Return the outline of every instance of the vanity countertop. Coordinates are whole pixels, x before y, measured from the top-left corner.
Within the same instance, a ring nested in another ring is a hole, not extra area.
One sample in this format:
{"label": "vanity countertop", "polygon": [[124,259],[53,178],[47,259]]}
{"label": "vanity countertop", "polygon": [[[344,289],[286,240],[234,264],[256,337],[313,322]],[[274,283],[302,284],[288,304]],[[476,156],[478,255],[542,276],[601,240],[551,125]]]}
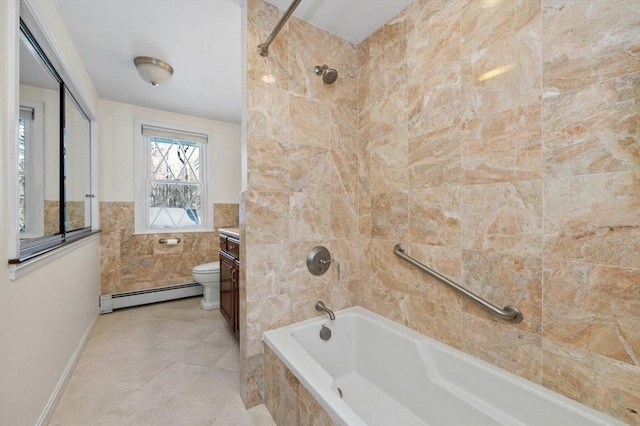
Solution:
{"label": "vanity countertop", "polygon": [[239,232],[239,228],[219,228],[219,233],[224,235],[231,236],[231,237],[239,239],[240,237]]}

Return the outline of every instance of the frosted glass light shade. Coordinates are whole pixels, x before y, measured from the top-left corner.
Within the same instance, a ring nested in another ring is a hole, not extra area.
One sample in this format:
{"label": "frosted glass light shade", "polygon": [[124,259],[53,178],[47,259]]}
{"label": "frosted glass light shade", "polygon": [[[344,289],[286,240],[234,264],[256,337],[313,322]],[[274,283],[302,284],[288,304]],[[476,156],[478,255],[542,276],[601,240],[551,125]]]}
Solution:
{"label": "frosted glass light shade", "polygon": [[156,86],[168,80],[173,75],[173,68],[167,63],[161,60],[155,58],[143,56],[134,58],[134,63],[141,78],[146,81],[152,84],[152,86]]}

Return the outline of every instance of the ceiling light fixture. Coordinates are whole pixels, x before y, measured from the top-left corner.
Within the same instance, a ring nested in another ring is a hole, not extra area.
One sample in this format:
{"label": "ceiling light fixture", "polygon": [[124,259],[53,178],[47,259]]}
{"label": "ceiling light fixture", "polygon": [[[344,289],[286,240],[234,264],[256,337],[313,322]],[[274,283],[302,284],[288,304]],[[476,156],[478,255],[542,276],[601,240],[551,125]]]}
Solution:
{"label": "ceiling light fixture", "polygon": [[134,63],[141,78],[149,83],[153,86],[157,86],[166,81],[171,77],[174,71],[170,64],[155,58],[143,56],[134,57]]}

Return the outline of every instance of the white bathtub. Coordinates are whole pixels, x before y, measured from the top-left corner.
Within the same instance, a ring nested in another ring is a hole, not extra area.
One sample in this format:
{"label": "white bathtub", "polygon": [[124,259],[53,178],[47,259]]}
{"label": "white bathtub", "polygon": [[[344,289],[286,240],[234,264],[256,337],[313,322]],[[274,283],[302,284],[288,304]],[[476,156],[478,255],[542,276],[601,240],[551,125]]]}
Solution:
{"label": "white bathtub", "polygon": [[[336,313],[336,321],[331,321],[325,316],[264,333],[263,339],[338,424],[351,425],[551,425],[624,425],[624,423],[545,388],[420,334],[360,307],[354,307]],[[332,330],[332,338],[325,342],[318,335],[323,324]]]}

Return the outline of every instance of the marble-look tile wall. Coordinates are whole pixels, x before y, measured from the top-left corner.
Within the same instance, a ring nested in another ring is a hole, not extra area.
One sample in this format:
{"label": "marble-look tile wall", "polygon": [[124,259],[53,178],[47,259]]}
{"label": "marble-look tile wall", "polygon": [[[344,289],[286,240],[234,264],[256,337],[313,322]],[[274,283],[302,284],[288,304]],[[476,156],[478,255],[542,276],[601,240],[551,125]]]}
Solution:
{"label": "marble-look tile wall", "polygon": [[[264,331],[320,315],[314,308],[316,300],[322,300],[336,311],[354,304],[358,281],[359,253],[353,250],[359,227],[357,115],[358,67],[355,46],[297,18],[291,18],[273,42],[266,57],[256,54],[256,47],[270,34],[283,12],[262,0],[248,0],[247,5],[247,189],[242,195],[240,220],[241,236],[240,340],[242,367],[241,394],[248,407],[263,400],[263,381],[264,361],[261,336]],[[317,244],[327,247],[336,261],[325,275],[315,277],[306,270],[306,255]],[[324,85],[321,78],[314,73],[314,66],[326,64],[338,71],[339,79],[333,85]]]}
{"label": "marble-look tile wall", "polygon": [[337,424],[321,406],[304,386],[269,347],[265,345],[264,350],[265,365],[264,370],[264,380],[265,384],[264,399],[265,404],[277,425],[285,426],[332,426]]}
{"label": "marble-look tile wall", "polygon": [[[360,236],[371,237],[362,265],[359,304],[473,355],[635,425],[640,425],[640,57],[640,4],[637,0],[543,1],[417,0],[358,47],[359,86]],[[517,325],[502,323],[392,254],[393,246],[402,241],[408,253],[498,305],[514,304],[524,312],[524,321]]]}
{"label": "marble-look tile wall", "polygon": [[[101,227],[100,242],[101,294],[111,294],[194,282],[191,271],[193,267],[199,264],[218,260],[218,228],[237,227],[239,222],[238,204],[214,204],[214,232],[134,235],[134,202],[100,202]],[[159,243],[159,238],[181,238],[181,243],[170,246]]]}
{"label": "marble-look tile wall", "polygon": [[[66,229],[69,231],[85,228],[85,201],[66,201],[65,206],[66,218]],[[44,235],[46,236],[58,234],[60,229],[60,222],[59,218],[60,208],[60,202],[58,201],[44,200]]]}
{"label": "marble-look tile wall", "polygon": [[67,226],[66,224],[68,230],[75,230],[84,228],[87,221],[85,218],[85,201],[65,201],[65,210],[67,217]]}
{"label": "marble-look tile wall", "polygon": [[44,235],[54,235],[60,232],[60,201],[44,200]]}

